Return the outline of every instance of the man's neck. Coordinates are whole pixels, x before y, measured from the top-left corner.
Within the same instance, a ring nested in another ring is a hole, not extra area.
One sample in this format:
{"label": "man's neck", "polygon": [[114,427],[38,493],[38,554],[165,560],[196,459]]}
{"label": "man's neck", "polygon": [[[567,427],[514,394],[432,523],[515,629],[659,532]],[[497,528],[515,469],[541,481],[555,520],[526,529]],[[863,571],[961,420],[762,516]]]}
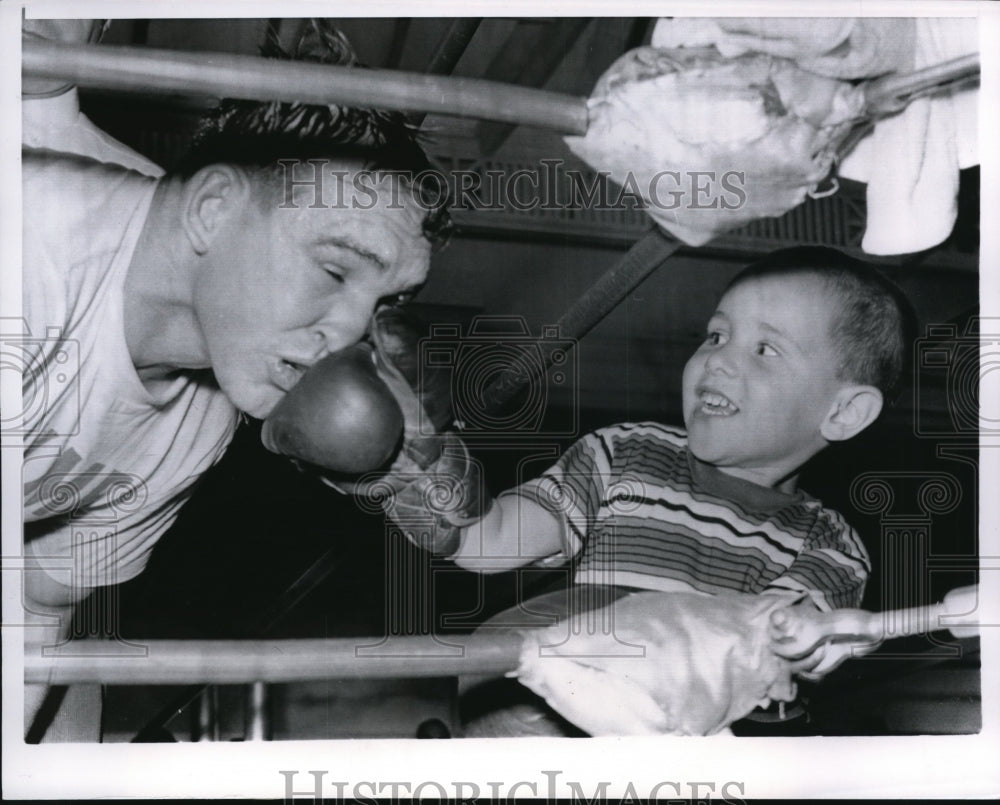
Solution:
{"label": "man's neck", "polygon": [[124,292],[124,321],[126,344],[139,376],[147,383],[162,379],[179,370],[205,368],[210,364],[191,301],[197,255],[188,247],[181,224],[183,184],[180,180],[164,179],[158,185],[127,273]]}

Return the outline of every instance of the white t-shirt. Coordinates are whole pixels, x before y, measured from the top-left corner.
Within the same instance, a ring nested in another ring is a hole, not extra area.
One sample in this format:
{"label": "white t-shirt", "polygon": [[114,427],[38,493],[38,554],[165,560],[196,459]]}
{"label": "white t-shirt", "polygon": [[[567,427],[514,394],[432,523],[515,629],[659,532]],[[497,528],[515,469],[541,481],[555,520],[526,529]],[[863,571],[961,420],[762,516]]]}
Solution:
{"label": "white t-shirt", "polygon": [[[239,413],[219,389],[210,371],[181,373],[153,395],[140,381],[128,352],[123,325],[123,283],[157,183],[154,178],[85,158],[27,149],[23,161],[23,310],[29,333],[24,336],[25,379],[22,409],[27,431],[23,473],[27,550],[60,566],[72,563],[75,583],[86,587],[119,583],[139,574],[147,562],[154,544],[174,520],[198,477],[222,456],[235,431]],[[67,584],[65,573],[52,575]]]}
{"label": "white t-shirt", "polygon": [[117,164],[149,176],[160,176],[163,172],[159,166],[120,142],[99,128],[83,114],[80,109],[78,91],[74,87],[58,95],[50,97],[25,97],[22,103],[22,145],[34,149],[44,149],[88,156],[102,162]]}

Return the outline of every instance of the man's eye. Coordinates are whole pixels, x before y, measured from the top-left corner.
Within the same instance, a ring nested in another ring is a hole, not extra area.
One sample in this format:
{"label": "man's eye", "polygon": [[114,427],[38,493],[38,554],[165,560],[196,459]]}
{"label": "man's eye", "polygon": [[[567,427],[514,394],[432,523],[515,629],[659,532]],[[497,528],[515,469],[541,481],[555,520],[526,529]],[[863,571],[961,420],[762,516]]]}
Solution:
{"label": "man's eye", "polygon": [[757,355],[769,357],[774,357],[778,356],[778,352],[771,345],[764,342],[757,345],[756,352]]}
{"label": "man's eye", "polygon": [[336,265],[328,264],[324,264],[322,267],[325,272],[333,279],[337,282],[341,284],[345,282],[345,272]]}

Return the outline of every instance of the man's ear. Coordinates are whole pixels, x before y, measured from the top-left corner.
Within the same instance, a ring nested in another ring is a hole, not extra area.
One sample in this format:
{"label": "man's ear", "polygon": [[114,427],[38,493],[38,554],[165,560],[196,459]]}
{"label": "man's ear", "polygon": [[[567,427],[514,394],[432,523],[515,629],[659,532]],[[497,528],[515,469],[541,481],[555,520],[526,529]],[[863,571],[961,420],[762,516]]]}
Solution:
{"label": "man's ear", "polygon": [[225,164],[213,164],[199,170],[185,182],[182,213],[182,223],[185,235],[194,252],[199,255],[205,254],[223,225],[233,216],[244,210],[252,189],[247,175],[239,168]]}
{"label": "man's ear", "polygon": [[841,388],[821,426],[820,433],[827,441],[843,441],[851,438],[859,433],[875,421],[883,408],[883,395],[877,387],[865,385],[854,385]]}

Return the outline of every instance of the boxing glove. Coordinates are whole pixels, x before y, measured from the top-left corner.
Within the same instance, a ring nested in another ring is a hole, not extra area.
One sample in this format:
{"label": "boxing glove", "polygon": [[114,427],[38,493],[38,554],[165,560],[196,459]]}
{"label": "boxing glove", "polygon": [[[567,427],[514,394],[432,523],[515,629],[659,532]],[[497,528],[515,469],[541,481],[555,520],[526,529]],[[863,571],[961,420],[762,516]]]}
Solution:
{"label": "boxing glove", "polygon": [[484,491],[481,469],[457,434],[446,429],[452,424],[450,373],[419,364],[420,327],[400,308],[384,308],[376,314],[371,331],[378,374],[393,394],[403,413],[404,433],[401,448],[389,468],[354,479],[337,478],[326,475],[322,480],[340,491],[354,494],[363,505],[370,503],[373,511],[381,510],[415,544],[439,556],[452,556],[460,545],[461,529],[480,519],[491,508],[492,500]]}
{"label": "boxing glove", "polygon": [[421,361],[420,341],[425,337],[424,327],[403,307],[385,307],[376,312],[371,329],[371,339],[376,348],[375,359],[379,375],[391,388],[395,388],[395,378],[405,381],[408,391],[402,388],[400,398],[412,392],[420,409],[415,411],[418,421],[412,422],[407,417],[407,425],[413,434],[428,435],[446,430],[452,425],[453,417],[451,390],[452,371]]}
{"label": "boxing glove", "polygon": [[404,425],[403,413],[393,393],[378,374],[371,344],[361,343],[325,357],[309,368],[298,382],[275,407],[264,423],[261,438],[267,449],[339,474],[355,475],[373,470],[387,464],[399,448]]}

